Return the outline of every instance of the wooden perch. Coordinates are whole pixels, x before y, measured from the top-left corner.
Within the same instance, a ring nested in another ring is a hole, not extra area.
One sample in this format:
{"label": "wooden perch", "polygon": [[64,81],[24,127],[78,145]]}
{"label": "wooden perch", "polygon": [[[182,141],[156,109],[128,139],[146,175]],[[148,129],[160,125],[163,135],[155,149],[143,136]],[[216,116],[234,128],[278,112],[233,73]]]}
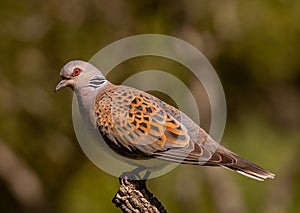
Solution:
{"label": "wooden perch", "polygon": [[125,213],[165,213],[167,212],[159,200],[150,192],[148,190],[146,186],[146,180],[130,180],[126,177],[120,177],[119,180],[120,184],[120,188],[115,196],[112,201],[116,206],[116,207],[121,209]]}

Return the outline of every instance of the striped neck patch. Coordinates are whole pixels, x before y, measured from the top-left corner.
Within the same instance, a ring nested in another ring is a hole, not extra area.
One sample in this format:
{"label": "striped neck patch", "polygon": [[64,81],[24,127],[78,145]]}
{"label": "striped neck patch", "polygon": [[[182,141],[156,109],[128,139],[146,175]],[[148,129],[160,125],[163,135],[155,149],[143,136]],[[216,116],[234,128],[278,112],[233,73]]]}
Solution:
{"label": "striped neck patch", "polygon": [[90,87],[95,88],[95,89],[100,87],[101,85],[107,81],[102,75],[97,75],[95,76],[94,76],[89,80],[88,85]]}

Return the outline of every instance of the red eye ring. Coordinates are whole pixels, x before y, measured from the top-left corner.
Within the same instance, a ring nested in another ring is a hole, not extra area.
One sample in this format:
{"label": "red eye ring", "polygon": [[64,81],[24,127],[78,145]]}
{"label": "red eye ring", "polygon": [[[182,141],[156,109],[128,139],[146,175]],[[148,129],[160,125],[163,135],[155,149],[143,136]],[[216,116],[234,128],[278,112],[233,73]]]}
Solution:
{"label": "red eye ring", "polygon": [[79,75],[82,71],[80,68],[77,67],[73,69],[72,77],[73,76],[74,77]]}

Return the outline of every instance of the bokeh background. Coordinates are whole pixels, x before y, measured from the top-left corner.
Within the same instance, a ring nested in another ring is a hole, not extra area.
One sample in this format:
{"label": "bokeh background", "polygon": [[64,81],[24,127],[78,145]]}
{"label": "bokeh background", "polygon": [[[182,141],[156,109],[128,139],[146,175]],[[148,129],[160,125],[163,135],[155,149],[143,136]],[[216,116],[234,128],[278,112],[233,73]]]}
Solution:
{"label": "bokeh background", "polygon": [[[275,173],[277,178],[261,183],[223,169],[199,168],[182,165],[165,176],[148,181],[149,188],[160,200],[169,212],[254,212],[275,213],[300,212],[300,172],[299,167],[300,145],[300,62],[299,58],[300,42],[300,2],[295,0],[264,0],[241,1],[235,0],[143,1],[131,0],[127,1],[117,0],[106,1],[100,0],[31,1],[1,0],[0,5],[0,196],[0,212],[120,212],[114,206],[111,201],[119,186],[117,178],[109,175],[100,170],[87,159],[76,140],[72,124],[71,104],[72,94],[70,90],[65,90],[55,94],[53,90],[58,81],[60,68],[68,61],[75,58],[89,60],[98,50],[115,41],[132,35],[148,33],[164,34],[177,37],[190,43],[199,49],[210,61],[216,70],[223,84],[227,102],[227,123],[222,143],[234,151]],[[145,69],[158,69],[156,61],[172,74],[179,66],[152,58],[146,60],[138,59],[122,64],[115,69],[128,74]],[[193,80],[180,72],[176,73],[188,86],[193,87]],[[126,79],[126,74],[110,76],[113,83],[119,83]]]}

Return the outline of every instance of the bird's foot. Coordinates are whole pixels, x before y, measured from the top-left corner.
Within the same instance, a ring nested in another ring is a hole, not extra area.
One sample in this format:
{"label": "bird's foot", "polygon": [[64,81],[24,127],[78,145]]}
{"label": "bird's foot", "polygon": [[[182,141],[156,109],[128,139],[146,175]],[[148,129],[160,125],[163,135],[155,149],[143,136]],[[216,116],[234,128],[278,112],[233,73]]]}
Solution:
{"label": "bird's foot", "polygon": [[144,180],[148,179],[151,173],[151,171],[149,171],[146,167],[140,166],[138,167],[133,170],[129,172],[125,172],[122,174],[121,174],[120,178],[125,180],[126,182],[128,179],[133,180]]}

